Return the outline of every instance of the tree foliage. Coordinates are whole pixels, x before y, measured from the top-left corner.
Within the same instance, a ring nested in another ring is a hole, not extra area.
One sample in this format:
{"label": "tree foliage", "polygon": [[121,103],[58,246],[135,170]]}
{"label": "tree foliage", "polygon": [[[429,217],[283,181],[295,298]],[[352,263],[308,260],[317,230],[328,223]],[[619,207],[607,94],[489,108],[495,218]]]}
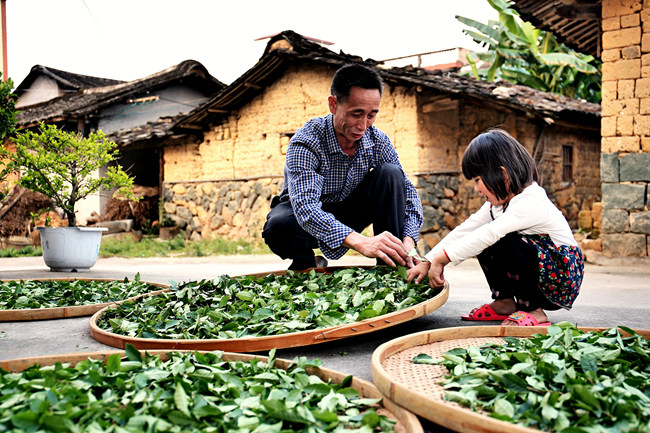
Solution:
{"label": "tree foliage", "polygon": [[[499,12],[499,21],[490,20],[485,24],[460,16],[456,16],[457,20],[472,28],[462,30],[481,45],[487,48],[486,52],[469,54],[468,58],[473,74],[476,78],[488,81],[505,80],[518,84],[522,84],[540,90],[598,103],[601,101],[601,62],[592,56],[579,53],[558,42],[552,33],[537,29],[530,22],[523,22],[516,11],[510,8],[511,2],[507,0],[487,0],[492,7]],[[478,69],[478,60],[490,64],[489,69]]]}
{"label": "tree foliage", "polygon": [[[5,81],[0,80],[0,183],[4,183],[0,187],[0,199],[4,198],[6,194],[6,186],[4,182],[12,171],[8,163],[8,151],[1,142],[7,137],[13,135],[16,129],[16,95],[12,93],[13,83],[10,78]],[[0,72],[0,77],[3,75]]]}
{"label": "tree foliage", "polygon": [[[61,130],[55,125],[40,124],[40,132],[27,131],[18,134],[15,140],[16,150],[11,156],[13,168],[21,171],[20,185],[33,191],[42,193],[53,199],[55,205],[63,210],[71,227],[76,225],[76,214],[75,207],[78,201],[90,195],[114,188],[118,188],[117,192],[130,199],[135,199],[132,191],[133,179],[118,165],[113,164],[118,154],[115,143],[107,139],[102,132],[91,133],[87,138],[79,134]],[[98,177],[97,172],[101,167],[106,167],[106,173]]]}

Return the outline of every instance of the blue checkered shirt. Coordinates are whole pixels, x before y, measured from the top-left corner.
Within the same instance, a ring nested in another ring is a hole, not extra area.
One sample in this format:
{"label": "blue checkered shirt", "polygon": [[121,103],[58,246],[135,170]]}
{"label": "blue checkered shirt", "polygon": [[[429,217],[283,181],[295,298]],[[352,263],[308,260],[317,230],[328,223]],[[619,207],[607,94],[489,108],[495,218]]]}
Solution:
{"label": "blue checkered shirt", "polygon": [[[344,240],[353,230],[340,222],[331,214],[322,210],[321,203],[334,203],[343,201],[356,189],[370,169],[385,163],[389,163],[401,166],[397,153],[388,136],[374,126],[368,128],[362,138],[352,159],[342,151],[335,135],[332,114],[322,117],[318,117],[309,121],[297,131],[290,141],[286,156],[284,196],[288,193],[298,222],[302,228],[318,240],[319,247],[328,259],[339,259],[349,250],[342,246]],[[404,233],[401,238],[408,236],[417,241],[423,218],[422,205],[414,186],[405,175],[406,187],[406,209]]]}

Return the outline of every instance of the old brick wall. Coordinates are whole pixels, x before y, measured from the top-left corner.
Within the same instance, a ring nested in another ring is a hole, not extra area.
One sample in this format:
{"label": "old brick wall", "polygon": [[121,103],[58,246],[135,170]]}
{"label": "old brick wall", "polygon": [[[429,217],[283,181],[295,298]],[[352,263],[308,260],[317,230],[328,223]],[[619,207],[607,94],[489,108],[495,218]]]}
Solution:
{"label": "old brick wall", "polygon": [[648,210],[650,175],[650,2],[639,0],[603,0],[602,5],[602,39],[603,81],[601,161],[602,203],[602,252],[608,256],[650,256],[650,214]]}

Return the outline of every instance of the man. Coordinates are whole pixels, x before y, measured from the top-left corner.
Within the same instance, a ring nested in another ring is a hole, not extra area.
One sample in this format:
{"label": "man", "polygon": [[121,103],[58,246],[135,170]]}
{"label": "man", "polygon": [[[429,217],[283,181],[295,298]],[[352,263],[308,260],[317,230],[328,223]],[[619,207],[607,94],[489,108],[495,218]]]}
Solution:
{"label": "man", "polygon": [[[327,266],[327,261],[321,256],[316,257],[313,248],[319,248],[328,259],[338,259],[351,248],[368,257],[377,258],[377,264],[412,266],[412,259],[408,254],[415,246],[423,220],[421,203],[414,187],[404,174],[396,152],[389,138],[373,125],[379,110],[383,86],[381,78],[377,72],[364,66],[351,64],[343,66],[334,76],[328,103],[331,114],[308,121],[290,140],[284,171],[284,188],[280,196],[274,198],[262,235],[271,250],[284,259],[294,259],[288,269],[301,270],[316,266]],[[360,233],[372,223],[376,235],[369,237]]]}

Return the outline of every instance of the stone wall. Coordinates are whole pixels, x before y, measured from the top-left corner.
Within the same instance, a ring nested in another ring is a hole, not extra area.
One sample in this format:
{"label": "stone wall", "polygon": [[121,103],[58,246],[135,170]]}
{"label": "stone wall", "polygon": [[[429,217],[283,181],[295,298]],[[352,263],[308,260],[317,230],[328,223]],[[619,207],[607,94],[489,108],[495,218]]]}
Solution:
{"label": "stone wall", "polygon": [[280,176],[249,179],[227,179],[215,181],[182,182],[174,183],[166,182],[164,186],[164,212],[183,231],[185,238],[193,240],[209,239],[219,236],[232,239],[261,240],[261,233],[266,216],[270,209],[271,197],[278,194],[283,186],[283,180]]}
{"label": "stone wall", "polygon": [[650,214],[648,210],[650,175],[650,2],[639,0],[603,0],[602,5],[602,68],[603,82],[601,162],[602,200],[602,251],[607,256],[650,256]]}
{"label": "stone wall", "polygon": [[[164,212],[182,231],[185,238],[193,240],[209,239],[218,236],[262,242],[261,232],[269,210],[271,198],[279,193],[283,186],[283,180],[280,176],[249,179],[231,179],[208,181],[165,183],[164,194]],[[432,173],[409,176],[415,186],[422,201],[425,220],[418,245],[421,251],[427,252],[456,225],[458,181],[458,175],[454,173]]]}

